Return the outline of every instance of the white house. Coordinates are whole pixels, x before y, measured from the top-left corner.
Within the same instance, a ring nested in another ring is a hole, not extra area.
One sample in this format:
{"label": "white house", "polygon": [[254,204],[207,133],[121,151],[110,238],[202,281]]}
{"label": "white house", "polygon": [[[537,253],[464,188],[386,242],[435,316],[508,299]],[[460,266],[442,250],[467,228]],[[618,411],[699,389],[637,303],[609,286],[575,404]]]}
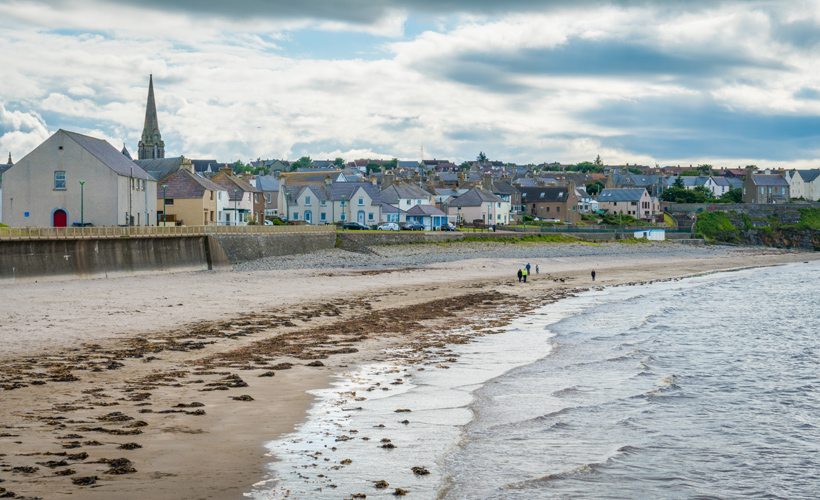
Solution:
{"label": "white house", "polygon": [[3,174],[3,184],[5,195],[2,200],[4,223],[11,226],[62,227],[83,223],[98,226],[137,225],[156,225],[157,184],[155,179],[106,141],[64,130],[59,130]]}
{"label": "white house", "polygon": [[798,198],[802,197],[806,200],[811,201],[820,201],[820,169],[813,169],[809,170],[797,170],[791,175],[790,184],[790,192],[792,198]]}

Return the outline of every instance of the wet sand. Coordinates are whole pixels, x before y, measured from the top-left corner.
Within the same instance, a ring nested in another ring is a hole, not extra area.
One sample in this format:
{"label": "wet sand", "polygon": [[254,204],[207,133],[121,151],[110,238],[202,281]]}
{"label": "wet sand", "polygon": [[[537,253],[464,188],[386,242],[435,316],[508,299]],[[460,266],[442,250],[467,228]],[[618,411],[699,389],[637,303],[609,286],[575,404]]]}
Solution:
{"label": "wet sand", "polygon": [[[542,273],[519,285],[514,275],[521,261],[478,259],[441,264],[429,268],[391,271],[305,270],[176,274],[127,278],[30,283],[4,283],[0,312],[0,361],[0,464],[0,487],[25,497],[200,499],[238,499],[265,475],[264,443],[293,430],[313,400],[305,391],[327,386],[335,374],[357,364],[385,358],[384,348],[410,344],[431,330],[440,331],[481,321],[482,313],[499,308],[526,307],[536,299],[559,298],[572,289],[592,286],[589,269],[596,268],[599,286],[638,282],[736,268],[815,260],[820,254],[757,249],[724,249],[705,255],[682,248],[673,254],[564,258],[539,261]],[[73,479],[97,477],[94,484],[74,485]],[[141,448],[119,449],[126,443],[136,443]]]}

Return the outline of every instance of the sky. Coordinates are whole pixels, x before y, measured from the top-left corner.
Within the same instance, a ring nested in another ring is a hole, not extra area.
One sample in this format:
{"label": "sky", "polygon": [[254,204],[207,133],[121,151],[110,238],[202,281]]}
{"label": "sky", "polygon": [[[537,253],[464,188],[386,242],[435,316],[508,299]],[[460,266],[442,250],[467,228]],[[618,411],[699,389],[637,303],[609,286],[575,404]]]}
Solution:
{"label": "sky", "polygon": [[118,149],[125,145],[134,156],[143,126],[149,74],[153,74],[159,121],[167,155],[223,161],[313,158],[363,158],[446,159],[460,163],[484,152],[490,159],[518,163],[591,161],[600,155],[605,164],[746,166],[801,168],[820,168],[820,1],[697,0],[505,0],[197,0],[1,0],[0,5],[0,155],[18,160],[60,128],[105,139]]}

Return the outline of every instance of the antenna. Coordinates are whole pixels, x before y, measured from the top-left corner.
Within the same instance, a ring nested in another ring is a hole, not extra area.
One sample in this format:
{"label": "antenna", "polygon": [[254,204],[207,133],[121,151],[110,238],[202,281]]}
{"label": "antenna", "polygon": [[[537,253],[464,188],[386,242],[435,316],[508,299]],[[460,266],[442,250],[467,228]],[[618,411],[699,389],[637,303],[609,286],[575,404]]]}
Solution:
{"label": "antenna", "polygon": [[423,163],[424,157],[424,152],[423,143],[420,147],[419,154],[419,164]]}

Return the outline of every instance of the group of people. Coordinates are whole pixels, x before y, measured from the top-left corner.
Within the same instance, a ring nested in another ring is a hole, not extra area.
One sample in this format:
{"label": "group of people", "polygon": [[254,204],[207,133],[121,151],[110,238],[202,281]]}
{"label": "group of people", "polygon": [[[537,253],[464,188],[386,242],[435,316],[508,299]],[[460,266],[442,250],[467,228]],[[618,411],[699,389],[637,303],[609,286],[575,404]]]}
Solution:
{"label": "group of people", "polygon": [[[531,274],[531,266],[528,262],[523,269],[519,269],[517,274],[519,282],[523,281],[523,282],[527,283],[527,276]],[[539,275],[539,267],[537,264],[535,267],[535,273]]]}
{"label": "group of people", "polygon": [[[531,266],[528,262],[523,269],[519,269],[517,273],[518,281],[526,283],[528,275],[531,275]],[[591,278],[594,282],[596,278],[596,272],[593,268],[591,271]],[[538,263],[535,267],[535,273],[539,275],[539,268]],[[563,278],[561,281],[563,282]]]}

